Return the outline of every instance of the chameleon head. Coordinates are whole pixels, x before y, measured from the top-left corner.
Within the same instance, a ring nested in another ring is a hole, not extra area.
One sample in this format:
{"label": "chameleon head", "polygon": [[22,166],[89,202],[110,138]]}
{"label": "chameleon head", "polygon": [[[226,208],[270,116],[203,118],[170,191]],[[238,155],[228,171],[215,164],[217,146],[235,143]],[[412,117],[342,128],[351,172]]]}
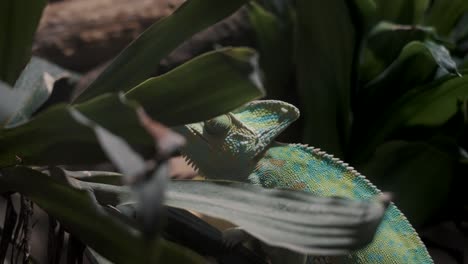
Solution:
{"label": "chameleon head", "polygon": [[280,101],[268,100],[263,101],[254,101],[230,113],[222,115],[207,121],[192,124],[177,128],[175,130],[184,135],[187,139],[187,143],[183,150],[184,153],[188,158],[200,171],[205,176],[209,178],[245,180],[253,169],[255,165],[257,156],[262,153],[265,149],[282,131],[299,117],[299,112],[296,107]]}

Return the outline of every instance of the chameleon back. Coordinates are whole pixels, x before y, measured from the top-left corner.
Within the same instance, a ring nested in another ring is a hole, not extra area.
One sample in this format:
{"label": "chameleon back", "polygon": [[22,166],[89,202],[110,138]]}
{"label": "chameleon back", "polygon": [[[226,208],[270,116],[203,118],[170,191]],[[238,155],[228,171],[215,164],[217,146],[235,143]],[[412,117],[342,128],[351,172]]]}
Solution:
{"label": "chameleon back", "polygon": [[[258,160],[255,170],[249,177],[250,182],[269,188],[284,188],[309,191],[314,194],[324,196],[338,196],[353,199],[369,200],[374,198],[381,192],[363,176],[341,161],[317,149],[302,145],[273,143]],[[388,207],[381,224],[371,244],[348,257],[349,263],[433,263],[424,245],[414,229],[406,218],[393,203]]]}

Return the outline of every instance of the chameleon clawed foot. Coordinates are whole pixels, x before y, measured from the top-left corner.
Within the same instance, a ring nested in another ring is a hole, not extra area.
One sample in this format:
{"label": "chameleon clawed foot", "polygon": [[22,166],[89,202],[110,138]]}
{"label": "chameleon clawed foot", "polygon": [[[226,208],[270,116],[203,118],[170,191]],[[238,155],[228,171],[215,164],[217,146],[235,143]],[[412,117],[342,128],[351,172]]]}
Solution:
{"label": "chameleon clawed foot", "polygon": [[242,229],[238,227],[234,227],[236,228],[230,228],[224,231],[223,234],[223,241],[226,246],[231,249],[240,244],[250,239],[251,239],[251,235]]}

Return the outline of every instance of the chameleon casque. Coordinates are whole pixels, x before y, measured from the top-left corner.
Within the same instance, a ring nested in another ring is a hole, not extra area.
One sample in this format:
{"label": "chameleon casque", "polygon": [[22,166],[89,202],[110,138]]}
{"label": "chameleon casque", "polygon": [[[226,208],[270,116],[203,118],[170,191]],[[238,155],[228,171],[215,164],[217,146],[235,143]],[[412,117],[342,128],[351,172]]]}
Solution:
{"label": "chameleon casque", "polygon": [[[364,200],[375,199],[376,195],[381,193],[373,184],[347,164],[318,149],[300,144],[286,144],[275,142],[274,138],[299,117],[298,108],[280,101],[266,100],[252,102],[232,112],[207,121],[179,127],[175,130],[187,137],[187,144],[182,151],[203,176],[214,179],[225,179],[248,182],[268,188],[283,188],[308,191],[313,194],[323,196],[337,196],[353,199]],[[392,202],[388,208],[371,244],[339,261],[348,263],[434,263],[433,262],[419,236],[406,218]],[[309,261],[314,257],[309,257]]]}

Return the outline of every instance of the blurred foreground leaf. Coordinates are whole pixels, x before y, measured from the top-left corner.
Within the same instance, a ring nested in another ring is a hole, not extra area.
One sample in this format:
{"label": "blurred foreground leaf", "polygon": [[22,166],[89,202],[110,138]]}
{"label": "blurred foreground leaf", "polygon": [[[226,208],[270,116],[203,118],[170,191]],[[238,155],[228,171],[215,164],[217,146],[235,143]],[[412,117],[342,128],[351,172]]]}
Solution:
{"label": "blurred foreground leaf", "polygon": [[[256,55],[252,50],[243,48],[232,48],[212,52],[196,58],[166,74],[149,80],[129,91],[127,97],[136,100],[150,116],[165,124],[176,125],[205,120],[230,111],[264,94],[258,80],[256,64]],[[75,106],[57,105],[43,111],[28,123],[11,129],[0,129],[0,167],[22,162],[28,164],[44,165],[49,164],[73,164],[96,163],[103,160],[104,156],[98,145],[95,137],[91,130],[79,124],[70,114],[70,107],[74,108],[94,122],[127,141],[132,146],[139,149],[154,151],[152,139],[142,127],[135,111],[135,103],[129,103],[118,96],[106,94]]]}
{"label": "blurred foreground leaf", "polygon": [[225,48],[206,53],[199,56],[163,75],[149,79],[127,92],[126,97],[135,100],[142,105],[146,113],[154,119],[166,125],[171,126],[196,122],[218,116],[236,108],[247,102],[265,96],[260,79],[258,65],[258,56],[254,50],[247,48]]}
{"label": "blurred foreground leaf", "polygon": [[2,186],[8,186],[9,190],[17,191],[27,196],[35,203],[62,222],[67,228],[72,233],[85,243],[108,259],[116,263],[153,263],[165,255],[177,255],[179,260],[183,260],[184,263],[205,263],[197,255],[187,250],[161,240],[151,243],[144,239],[141,233],[108,214],[104,208],[97,204],[89,190],[77,189],[63,181],[58,180],[37,171],[23,167],[11,167],[2,169],[0,173],[0,182]]}
{"label": "blurred foreground leaf", "polygon": [[37,110],[47,101],[53,90],[55,81],[60,78],[65,77],[71,77],[71,73],[55,65],[37,57],[33,57],[23,71],[12,89],[5,89],[0,86],[0,104],[4,105],[0,111],[0,128],[2,123],[8,127],[12,127],[25,122],[31,117],[33,113]]}
{"label": "blurred foreground leaf", "polygon": [[[362,247],[370,242],[382,218],[384,211],[384,205],[373,202],[361,202],[346,200],[338,198],[323,198],[314,196],[307,193],[288,190],[268,189],[244,183],[221,181],[172,181],[168,187],[166,204],[172,206],[196,211],[232,222],[268,244],[307,254],[324,255],[343,255]],[[129,189],[125,187],[88,182],[80,182],[81,187],[92,189],[101,203],[113,202],[109,197],[116,196],[122,197],[129,196]],[[133,204],[130,199],[126,204]]]}

